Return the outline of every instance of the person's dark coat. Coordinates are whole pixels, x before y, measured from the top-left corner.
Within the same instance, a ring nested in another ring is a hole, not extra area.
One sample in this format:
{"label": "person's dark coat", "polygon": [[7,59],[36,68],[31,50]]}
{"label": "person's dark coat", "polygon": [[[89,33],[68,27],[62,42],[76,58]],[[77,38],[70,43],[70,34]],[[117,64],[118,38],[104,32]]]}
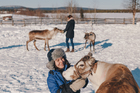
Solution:
{"label": "person's dark coat", "polygon": [[[49,71],[47,81],[48,87],[51,93],[80,93],[80,90],[76,91],[78,92],[73,92],[71,88],[69,86],[73,81],[70,80],[70,81],[65,80],[62,75],[62,72],[61,72],[57,70],[50,70],[50,73]],[[65,65],[64,72],[67,68],[67,65]],[[84,87],[88,84],[88,80],[87,79],[86,84]]]}
{"label": "person's dark coat", "polygon": [[74,19],[70,19],[72,20],[69,20],[67,24],[65,30],[64,28],[64,32],[66,32],[66,37],[69,38],[74,38],[74,33],[75,23]]}

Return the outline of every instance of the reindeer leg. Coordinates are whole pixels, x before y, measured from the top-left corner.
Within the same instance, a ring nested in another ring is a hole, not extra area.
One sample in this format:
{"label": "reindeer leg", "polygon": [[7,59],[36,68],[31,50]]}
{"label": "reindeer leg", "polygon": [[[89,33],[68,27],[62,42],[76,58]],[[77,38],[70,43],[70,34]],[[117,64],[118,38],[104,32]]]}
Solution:
{"label": "reindeer leg", "polygon": [[31,39],[27,41],[26,42],[26,48],[29,52],[28,46],[28,43],[33,40],[31,40]]}
{"label": "reindeer leg", "polygon": [[85,47],[83,48],[86,48],[87,39],[85,42]]}
{"label": "reindeer leg", "polygon": [[95,42],[96,41],[92,42],[93,46],[93,52],[95,52]]}
{"label": "reindeer leg", "polygon": [[26,48],[29,52],[28,45],[29,41],[26,41]]}
{"label": "reindeer leg", "polygon": [[34,44],[35,48],[39,51],[39,50],[36,45],[36,40],[34,40]]}
{"label": "reindeer leg", "polygon": [[45,38],[45,42],[44,49],[46,52],[46,46],[47,40]]}
{"label": "reindeer leg", "polygon": [[91,41],[90,43],[90,52],[91,50]]}
{"label": "reindeer leg", "polygon": [[50,51],[49,44],[49,40],[46,39],[45,42],[45,46],[44,50],[46,51],[46,44],[47,42],[48,51]]}

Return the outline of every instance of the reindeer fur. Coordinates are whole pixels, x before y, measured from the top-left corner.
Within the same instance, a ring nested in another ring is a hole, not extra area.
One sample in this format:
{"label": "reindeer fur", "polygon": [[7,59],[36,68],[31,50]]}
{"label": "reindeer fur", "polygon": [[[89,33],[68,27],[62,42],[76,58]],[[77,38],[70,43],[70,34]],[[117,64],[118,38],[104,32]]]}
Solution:
{"label": "reindeer fur", "polygon": [[28,45],[28,43],[34,40],[34,44],[35,48],[39,51],[39,50],[36,45],[36,40],[45,40],[45,44],[44,49],[46,52],[46,43],[49,51],[50,50],[49,45],[49,40],[51,40],[58,32],[63,33],[64,31],[55,27],[54,29],[50,31],[51,30],[45,29],[47,30],[34,30],[29,32],[29,39],[30,40],[26,41],[26,47],[29,52]]}

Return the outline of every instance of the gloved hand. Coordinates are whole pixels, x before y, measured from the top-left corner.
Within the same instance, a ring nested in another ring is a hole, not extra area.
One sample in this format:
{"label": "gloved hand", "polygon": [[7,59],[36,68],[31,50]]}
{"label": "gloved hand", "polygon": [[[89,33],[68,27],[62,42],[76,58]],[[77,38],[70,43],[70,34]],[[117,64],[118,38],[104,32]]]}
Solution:
{"label": "gloved hand", "polygon": [[84,87],[84,86],[86,83],[84,79],[77,79],[77,80],[73,82],[70,86],[71,89],[75,92],[83,87]]}
{"label": "gloved hand", "polygon": [[64,33],[64,30],[62,30],[61,33]]}

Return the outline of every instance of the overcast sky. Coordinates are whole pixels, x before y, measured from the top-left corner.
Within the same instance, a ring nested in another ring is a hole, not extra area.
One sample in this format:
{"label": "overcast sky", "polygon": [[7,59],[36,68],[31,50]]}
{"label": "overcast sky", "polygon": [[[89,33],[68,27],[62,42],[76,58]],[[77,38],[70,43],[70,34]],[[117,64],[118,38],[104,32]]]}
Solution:
{"label": "overcast sky", "polygon": [[[45,7],[61,7],[69,5],[67,4],[72,0],[0,0],[0,6],[4,6],[15,5],[23,6],[32,8]],[[123,6],[123,0],[73,0],[73,2],[76,6],[80,7],[91,8],[106,9],[121,9],[125,8]]]}

